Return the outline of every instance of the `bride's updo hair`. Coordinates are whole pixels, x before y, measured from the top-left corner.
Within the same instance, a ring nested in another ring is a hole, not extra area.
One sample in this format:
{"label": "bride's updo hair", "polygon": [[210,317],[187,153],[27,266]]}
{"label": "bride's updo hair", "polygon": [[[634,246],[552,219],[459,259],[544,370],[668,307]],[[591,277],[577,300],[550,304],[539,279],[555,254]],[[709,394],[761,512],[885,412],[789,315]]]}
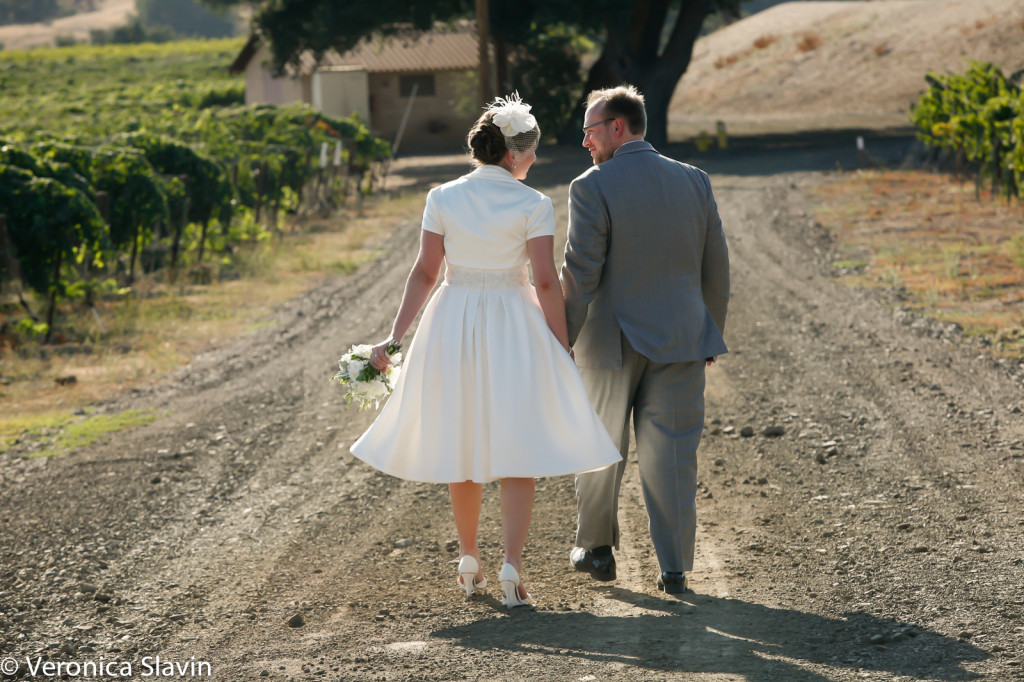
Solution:
{"label": "bride's updo hair", "polygon": [[494,113],[489,111],[484,113],[471,128],[467,137],[467,142],[474,165],[496,165],[504,158],[507,150],[504,136],[492,120]]}
{"label": "bride's updo hair", "polygon": [[474,165],[497,165],[504,159],[507,151],[511,151],[515,154],[520,154],[536,147],[540,138],[540,128],[535,125],[532,129],[509,138],[505,137],[498,126],[493,121],[495,111],[486,111],[476,122],[470,130],[467,137],[467,144]]}

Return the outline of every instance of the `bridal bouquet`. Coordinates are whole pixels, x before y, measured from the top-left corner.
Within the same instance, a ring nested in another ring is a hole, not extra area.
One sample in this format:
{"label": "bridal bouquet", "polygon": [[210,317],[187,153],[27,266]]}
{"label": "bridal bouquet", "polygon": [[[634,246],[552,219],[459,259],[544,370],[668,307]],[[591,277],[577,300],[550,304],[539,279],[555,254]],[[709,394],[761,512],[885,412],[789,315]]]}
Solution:
{"label": "bridal bouquet", "polygon": [[369,361],[373,346],[366,344],[352,346],[339,360],[339,370],[331,379],[347,386],[346,405],[350,405],[354,401],[358,401],[360,409],[367,409],[372,405],[375,409],[379,408],[380,402],[391,393],[399,376],[401,359],[400,346],[391,343],[386,349],[391,363],[383,372],[374,368]]}

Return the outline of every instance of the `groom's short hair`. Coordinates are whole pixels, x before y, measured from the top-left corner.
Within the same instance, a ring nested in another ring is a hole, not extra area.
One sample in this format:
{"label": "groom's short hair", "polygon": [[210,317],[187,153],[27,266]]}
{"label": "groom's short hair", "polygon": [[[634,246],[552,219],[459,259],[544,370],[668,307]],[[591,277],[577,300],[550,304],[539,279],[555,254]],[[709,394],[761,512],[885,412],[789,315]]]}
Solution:
{"label": "groom's short hair", "polygon": [[644,96],[632,85],[624,84],[616,87],[592,91],[588,96],[586,104],[588,108],[599,101],[604,103],[606,112],[615,117],[621,117],[625,119],[630,133],[642,135],[646,133],[647,121]]}

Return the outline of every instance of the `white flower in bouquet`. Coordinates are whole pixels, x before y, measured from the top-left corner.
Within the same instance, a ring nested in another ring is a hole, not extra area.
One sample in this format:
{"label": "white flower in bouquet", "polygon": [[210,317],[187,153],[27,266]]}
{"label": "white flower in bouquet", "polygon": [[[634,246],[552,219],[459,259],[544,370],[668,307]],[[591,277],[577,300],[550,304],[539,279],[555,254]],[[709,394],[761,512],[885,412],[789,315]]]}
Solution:
{"label": "white flower in bouquet", "polygon": [[381,378],[374,379],[366,383],[365,388],[368,398],[378,401],[386,396],[390,391],[382,374]]}
{"label": "white flower in bouquet", "polygon": [[397,382],[401,369],[399,364],[401,361],[401,354],[399,353],[392,358],[392,363],[385,371],[386,382],[391,386],[395,386]]}
{"label": "white flower in bouquet", "polygon": [[373,346],[366,344],[353,345],[339,360],[339,370],[331,379],[345,385],[347,389],[345,397],[347,405],[357,400],[361,409],[367,409],[372,405],[375,409],[379,408],[381,401],[391,393],[396,383],[400,370],[399,364],[402,358],[399,344],[390,343],[387,349],[387,353],[392,363],[382,372],[374,368],[369,361]]}
{"label": "white flower in bouquet", "polygon": [[368,365],[368,363],[349,359],[346,364],[347,373],[350,378],[358,377]]}

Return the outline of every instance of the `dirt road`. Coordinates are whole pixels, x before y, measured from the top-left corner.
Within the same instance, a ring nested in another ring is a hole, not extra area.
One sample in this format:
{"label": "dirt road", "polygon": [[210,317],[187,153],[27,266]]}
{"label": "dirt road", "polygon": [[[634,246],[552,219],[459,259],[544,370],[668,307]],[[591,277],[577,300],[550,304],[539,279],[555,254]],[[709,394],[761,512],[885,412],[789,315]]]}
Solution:
{"label": "dirt road", "polygon": [[[201,358],[165,383],[103,408],[155,408],[162,418],[103,444],[47,461],[0,454],[0,657],[13,656],[24,680],[37,656],[60,662],[125,661],[140,678],[146,656],[185,665],[208,661],[213,680],[899,680],[1024,679],[1023,509],[1024,366],[984,356],[949,329],[916,319],[878,293],[844,289],[828,278],[829,237],[814,221],[804,192],[853,147],[810,149],[773,148],[699,160],[710,170],[730,243],[734,284],[727,335],[732,352],[708,373],[707,429],[701,451],[698,552],[691,592],[676,600],[654,590],[655,565],[634,465],[628,467],[622,507],[624,538],[617,583],[599,586],[568,568],[574,524],[572,481],[566,478],[539,481],[535,519],[523,566],[537,609],[505,612],[494,578],[500,558],[496,486],[485,487],[481,545],[492,588],[467,602],[455,585],[455,534],[444,487],[404,482],[379,475],[346,452],[374,415],[342,409],[340,388],[326,381],[341,350],[383,336],[395,311],[417,243],[417,223],[396,226],[381,258],[349,277],[337,277],[281,310],[272,328]],[[553,196],[564,238],[566,183],[587,161],[581,151],[555,151],[535,167],[529,181]],[[397,173],[412,183],[448,178],[460,170],[457,159],[447,165],[409,164]],[[782,436],[763,436],[767,426],[781,427]]]}

